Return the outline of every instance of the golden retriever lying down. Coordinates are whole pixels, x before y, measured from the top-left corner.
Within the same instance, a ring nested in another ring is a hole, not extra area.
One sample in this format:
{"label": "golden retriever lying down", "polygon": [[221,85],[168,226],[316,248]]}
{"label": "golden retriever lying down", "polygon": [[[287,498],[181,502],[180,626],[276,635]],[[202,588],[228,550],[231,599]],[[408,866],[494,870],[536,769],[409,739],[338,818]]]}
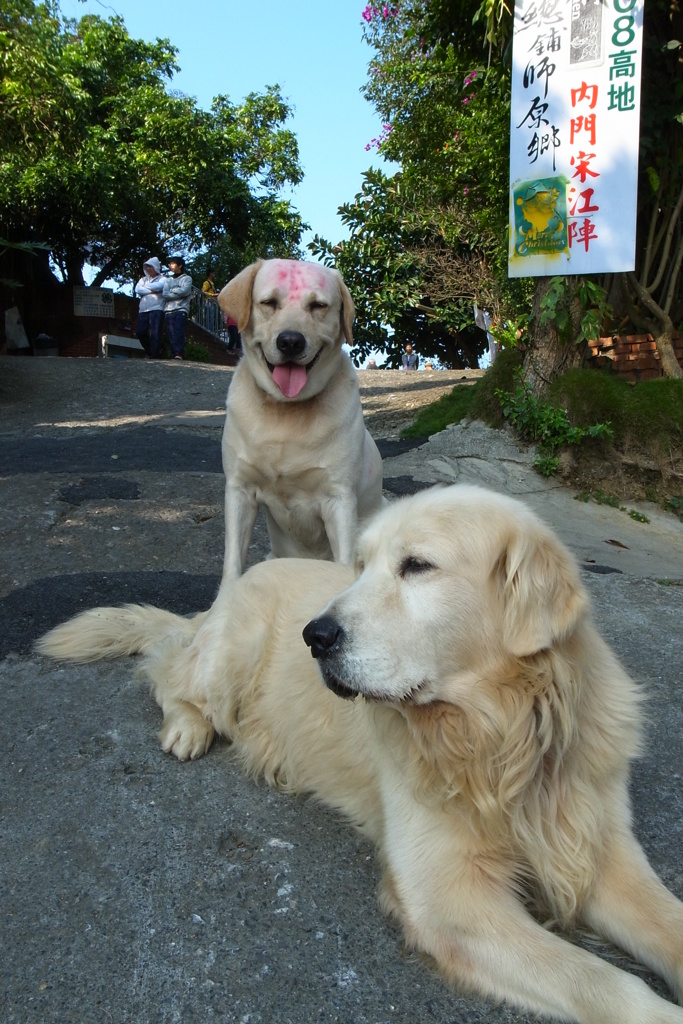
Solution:
{"label": "golden retriever lying down", "polygon": [[389,506],[365,529],[358,543],[356,570],[323,561],[284,559],[259,564],[222,593],[210,611],[189,620],[150,607],[100,608],[82,614],[38,641],[42,654],[82,661],[140,652],[163,716],[161,746],[184,761],[207,752],[216,731],[230,739],[245,770],[286,791],[310,793],[360,826],[378,845],[384,868],[380,905],[401,922],[410,945],[433,956],[443,976],[456,985],[565,1020],[606,1024],[682,1024],[683,1010],[656,995],[640,980],[546,930],[531,914],[593,929],[663,976],[679,999],[683,994],[683,906],[659,882],[632,833],[627,789],[629,760],[638,752],[640,715],[637,689],[593,627],[591,610],[572,557],[522,503],[475,488],[453,487],[428,491]]}

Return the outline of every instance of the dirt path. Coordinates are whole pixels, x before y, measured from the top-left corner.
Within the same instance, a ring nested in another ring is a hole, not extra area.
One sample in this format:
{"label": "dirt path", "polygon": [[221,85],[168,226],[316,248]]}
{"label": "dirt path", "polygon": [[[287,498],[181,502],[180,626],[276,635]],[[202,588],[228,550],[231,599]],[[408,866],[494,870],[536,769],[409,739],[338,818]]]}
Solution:
{"label": "dirt path", "polygon": [[[105,427],[170,425],[192,429],[221,428],[226,396],[233,369],[200,364],[109,359],[23,358],[0,357],[0,434],[11,434],[38,431],[46,436],[74,429]],[[418,409],[449,392],[457,382],[478,380],[483,370],[456,370],[405,372],[394,370],[359,371],[361,394],[369,431],[376,437],[394,436],[412,420]]]}

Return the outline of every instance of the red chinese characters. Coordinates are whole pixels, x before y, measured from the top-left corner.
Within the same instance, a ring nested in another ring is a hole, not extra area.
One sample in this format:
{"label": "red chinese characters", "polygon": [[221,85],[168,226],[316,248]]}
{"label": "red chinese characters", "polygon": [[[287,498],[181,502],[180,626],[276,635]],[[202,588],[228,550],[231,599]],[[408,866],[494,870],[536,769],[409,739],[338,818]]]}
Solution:
{"label": "red chinese characters", "polygon": [[[568,239],[570,250],[575,246],[583,246],[587,253],[592,240],[599,238],[593,216],[601,207],[595,197],[598,186],[596,182],[593,186],[581,188],[591,179],[599,179],[601,173],[592,166],[597,154],[578,147],[569,159],[573,172],[568,191],[568,211],[570,219],[568,226]],[[573,115],[570,120],[570,146],[597,147],[598,129],[598,118],[596,112],[588,113],[597,106],[599,90],[598,85],[581,82],[580,87],[570,89],[570,101]]]}

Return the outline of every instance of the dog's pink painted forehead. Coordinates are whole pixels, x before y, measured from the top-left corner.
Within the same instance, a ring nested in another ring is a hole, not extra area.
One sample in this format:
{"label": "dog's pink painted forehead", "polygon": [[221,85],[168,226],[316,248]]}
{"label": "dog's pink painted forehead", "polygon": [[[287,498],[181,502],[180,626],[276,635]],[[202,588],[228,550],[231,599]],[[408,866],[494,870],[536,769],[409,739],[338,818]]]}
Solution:
{"label": "dog's pink painted forehead", "polygon": [[262,268],[259,274],[258,285],[267,288],[277,287],[279,291],[291,301],[298,299],[303,295],[312,291],[328,291],[330,286],[330,274],[325,268],[310,263],[284,260],[275,260]]}

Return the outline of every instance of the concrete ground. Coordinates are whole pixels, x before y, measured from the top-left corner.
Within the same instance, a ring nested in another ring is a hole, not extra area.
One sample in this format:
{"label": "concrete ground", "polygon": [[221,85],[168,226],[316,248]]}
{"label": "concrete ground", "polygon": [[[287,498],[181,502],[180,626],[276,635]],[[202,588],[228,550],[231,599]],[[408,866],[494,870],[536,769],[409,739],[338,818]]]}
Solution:
{"label": "concrete ground", "polygon": [[[4,1024],[225,1022],[377,1024],[427,1022],[530,1022],[532,1018],[451,992],[419,957],[404,952],[400,934],[381,917],[374,897],[379,872],[371,847],[339,819],[311,802],[283,797],[241,776],[223,743],[198,762],[183,765],[162,754],[154,737],[161,718],[129,660],[83,667],[53,664],[30,653],[34,638],[83,607],[138,599],[186,613],[209,605],[217,588],[222,547],[221,410],[230,372],[219,368],[37,359],[0,361],[0,600],[1,630],[0,809],[0,1019]],[[531,454],[509,435],[475,425],[451,428],[415,449],[384,435],[385,481],[389,499],[434,482],[473,481],[523,497],[555,528],[578,557],[600,629],[649,694],[648,745],[632,776],[636,832],[665,884],[683,899],[682,680],[683,524],[639,503],[651,522],[639,523],[620,510],[578,502],[570,490],[543,480],[530,468]],[[249,555],[252,562],[264,557],[268,544],[260,523]],[[391,396],[406,384],[397,373]],[[663,995],[665,986],[644,976]]]}

